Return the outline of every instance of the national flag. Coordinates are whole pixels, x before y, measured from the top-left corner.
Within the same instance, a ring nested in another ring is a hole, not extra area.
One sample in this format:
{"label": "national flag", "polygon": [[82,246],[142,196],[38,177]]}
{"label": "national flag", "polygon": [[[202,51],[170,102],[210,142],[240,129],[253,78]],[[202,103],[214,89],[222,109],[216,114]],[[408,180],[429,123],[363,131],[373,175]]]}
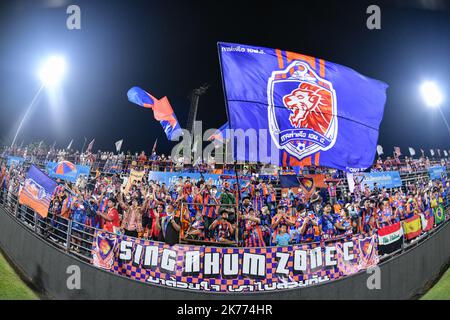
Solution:
{"label": "national flag", "polygon": [[402,247],[403,241],[403,231],[400,221],[391,225],[386,226],[378,230],[378,251],[380,255],[387,254],[394,252],[398,250]]}
{"label": "national flag", "polygon": [[225,96],[231,130],[256,130],[257,142],[245,143],[244,152],[234,149],[235,159],[239,161],[257,161],[285,166],[302,166],[311,165],[326,166],[344,170],[360,170],[371,166],[375,155],[378,137],[379,126],[382,119],[386,97],[387,84],[366,77],[349,68],[317,58],[282,50],[219,42],[218,47],[225,92]]}
{"label": "national flag", "polygon": [[434,214],[431,208],[422,213],[420,213],[422,229],[425,233],[433,228],[435,219],[434,218]]}
{"label": "national flag", "polygon": [[420,149],[422,154],[422,157],[424,157],[424,150],[422,149]]}
{"label": "national flag", "polygon": [[383,147],[381,145],[377,145],[377,152],[378,156],[382,156],[380,155],[384,154]]}
{"label": "national flag", "polygon": [[443,206],[441,205],[438,206],[433,209],[433,210],[435,222],[436,225],[438,225],[443,222],[445,221],[445,210]]}
{"label": "national flag", "polygon": [[446,150],[443,150],[444,156],[447,157],[448,157],[448,154]]}
{"label": "national flag", "polygon": [[86,150],[86,152],[92,152],[93,146],[95,141],[95,137],[89,144]]}
{"label": "national flag", "polygon": [[405,238],[406,240],[410,240],[420,235],[422,231],[421,220],[420,216],[418,215],[414,215],[414,216],[410,218],[403,221],[403,226]]}
{"label": "national flag", "polygon": [[28,206],[36,212],[42,217],[47,217],[48,211],[52,196],[57,185],[55,181],[50,178],[44,173],[33,165],[29,169],[24,185],[20,191],[19,196],[19,204]]}
{"label": "national flag", "polygon": [[123,143],[123,139],[118,141],[116,143],[115,141],[116,152],[119,153],[121,149]]}
{"label": "national flag", "polygon": [[409,147],[409,151],[411,156],[414,156],[416,154],[415,149],[414,149],[411,147]]}
{"label": "national flag", "polygon": [[148,108],[153,110],[155,120],[159,121],[165,132],[168,139],[172,141],[176,141],[182,135],[182,131],[174,112],[166,96],[158,100],[150,94],[144,90],[138,87],[132,87],[127,93],[128,99],[129,101],[145,108]]}
{"label": "national flag", "polygon": [[157,145],[158,139],[156,139],[153,146],[152,151],[152,153],[156,152]]}
{"label": "national flag", "polygon": [[398,158],[401,154],[402,155],[400,147],[394,147],[394,153]]}
{"label": "national flag", "polygon": [[441,154],[441,150],[439,149],[437,149],[438,155],[440,158]]}
{"label": "national flag", "polygon": [[430,149],[430,152],[431,156],[434,156],[435,154],[433,149]]}
{"label": "national flag", "polygon": [[73,141],[73,139],[72,139],[67,147],[67,151],[68,150],[72,147]]}

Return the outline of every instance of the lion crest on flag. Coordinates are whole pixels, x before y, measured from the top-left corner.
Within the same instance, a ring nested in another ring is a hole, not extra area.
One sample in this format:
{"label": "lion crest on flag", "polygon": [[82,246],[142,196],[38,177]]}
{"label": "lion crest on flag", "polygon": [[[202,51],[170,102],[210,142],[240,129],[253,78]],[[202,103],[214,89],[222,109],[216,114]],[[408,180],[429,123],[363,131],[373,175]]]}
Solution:
{"label": "lion crest on flag", "polygon": [[268,109],[269,127],[272,138],[280,149],[283,149],[300,160],[316,152],[330,149],[335,143],[338,131],[337,120],[337,106],[336,95],[331,82],[319,76],[305,61],[293,61],[286,69],[272,72],[268,82]]}

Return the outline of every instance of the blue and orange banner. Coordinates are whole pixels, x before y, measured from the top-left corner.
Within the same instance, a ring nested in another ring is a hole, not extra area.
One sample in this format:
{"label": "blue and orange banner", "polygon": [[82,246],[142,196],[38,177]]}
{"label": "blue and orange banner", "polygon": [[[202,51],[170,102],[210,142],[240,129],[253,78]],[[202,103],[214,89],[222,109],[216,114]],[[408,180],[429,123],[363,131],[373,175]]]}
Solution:
{"label": "blue and orange banner", "polygon": [[50,178],[48,176],[33,165],[29,169],[24,185],[20,191],[19,198],[19,204],[27,206],[31,208],[36,212],[42,217],[47,217],[48,211],[52,196],[57,184]]}
{"label": "blue and orange banner", "polygon": [[93,246],[93,264],[116,274],[147,283],[196,291],[233,293],[238,292],[274,291],[301,287],[335,280],[371,267],[378,263],[377,244],[377,235],[368,237],[356,236],[323,244],[317,243],[279,247],[247,248],[211,247],[188,245],[178,245],[170,246],[164,243],[109,234],[99,231],[95,235]]}
{"label": "blue and orange banner", "polygon": [[46,172],[47,170],[49,176],[53,178],[71,182],[75,183],[79,176],[83,175],[86,177],[88,177],[90,173],[90,166],[81,165],[73,164],[67,161],[63,161],[59,162],[48,162],[46,168]]}

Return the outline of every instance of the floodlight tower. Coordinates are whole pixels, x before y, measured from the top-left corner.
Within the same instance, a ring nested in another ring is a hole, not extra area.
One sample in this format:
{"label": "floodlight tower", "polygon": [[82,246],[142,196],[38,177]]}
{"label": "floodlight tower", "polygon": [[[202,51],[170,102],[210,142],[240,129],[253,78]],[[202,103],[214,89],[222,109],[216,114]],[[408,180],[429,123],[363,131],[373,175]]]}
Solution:
{"label": "floodlight tower", "polygon": [[431,81],[426,81],[421,84],[420,89],[425,104],[429,107],[438,109],[445,124],[450,134],[450,127],[445,117],[441,108],[444,98],[443,94],[439,87],[435,82]]}

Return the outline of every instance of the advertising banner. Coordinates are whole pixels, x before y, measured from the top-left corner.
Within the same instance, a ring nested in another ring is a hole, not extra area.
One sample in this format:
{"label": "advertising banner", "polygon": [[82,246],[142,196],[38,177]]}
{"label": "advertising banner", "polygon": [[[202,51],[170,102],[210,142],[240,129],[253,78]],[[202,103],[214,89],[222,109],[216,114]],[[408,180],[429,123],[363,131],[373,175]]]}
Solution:
{"label": "advertising banner", "polygon": [[7,158],[7,166],[10,167],[11,165],[18,166],[16,165],[21,165],[25,160],[25,159],[21,157],[9,156]]}
{"label": "advertising banner", "polygon": [[443,177],[441,176],[447,177],[447,175],[446,168],[443,166],[434,166],[428,168],[428,172],[431,180],[441,179]]}
{"label": "advertising banner", "polygon": [[383,187],[388,188],[396,188],[402,186],[402,182],[398,171],[386,171],[384,172],[374,172],[368,173],[364,172],[358,173],[347,173],[347,179],[349,186],[350,192],[353,192],[355,184],[355,178],[363,187],[366,183],[372,191],[374,187],[374,183],[377,183],[378,189]]}
{"label": "advertising banner", "polygon": [[[148,177],[148,181],[152,180],[157,181],[160,183],[164,183],[167,185],[172,185],[176,183],[179,177],[183,177],[184,180],[188,177],[194,182],[199,181],[202,177],[201,173],[188,173],[172,172],[168,172],[150,171]],[[228,180],[232,186],[236,181],[236,175],[228,174],[203,174],[203,179],[208,183],[216,186],[220,191],[223,181]],[[239,182],[242,188],[252,177],[248,175],[239,175]]]}

